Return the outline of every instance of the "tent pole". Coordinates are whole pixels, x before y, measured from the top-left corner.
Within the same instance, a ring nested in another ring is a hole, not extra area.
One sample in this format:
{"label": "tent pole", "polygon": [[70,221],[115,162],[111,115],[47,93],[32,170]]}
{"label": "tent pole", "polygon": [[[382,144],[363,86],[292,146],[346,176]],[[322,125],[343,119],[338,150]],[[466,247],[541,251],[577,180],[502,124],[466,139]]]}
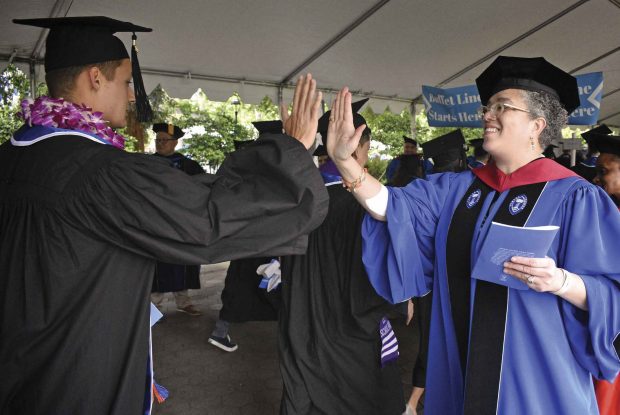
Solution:
{"label": "tent pole", "polygon": [[282,104],[283,100],[283,86],[281,85],[278,86],[277,102],[278,108],[280,108]]}
{"label": "tent pole", "polygon": [[34,99],[36,98],[36,73],[35,71],[36,63],[34,60],[30,60],[29,65],[30,96]]}

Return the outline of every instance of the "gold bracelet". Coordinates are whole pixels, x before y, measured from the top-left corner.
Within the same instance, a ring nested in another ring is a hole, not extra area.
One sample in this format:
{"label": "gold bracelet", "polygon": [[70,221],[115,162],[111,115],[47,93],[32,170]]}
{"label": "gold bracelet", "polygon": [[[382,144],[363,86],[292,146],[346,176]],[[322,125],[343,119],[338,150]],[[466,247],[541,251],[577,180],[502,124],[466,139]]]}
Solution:
{"label": "gold bracelet", "polygon": [[359,188],[364,181],[366,177],[367,169],[363,168],[361,175],[357,179],[352,182],[348,182],[343,178],[342,183],[343,181],[343,186],[347,191],[355,193],[357,188]]}

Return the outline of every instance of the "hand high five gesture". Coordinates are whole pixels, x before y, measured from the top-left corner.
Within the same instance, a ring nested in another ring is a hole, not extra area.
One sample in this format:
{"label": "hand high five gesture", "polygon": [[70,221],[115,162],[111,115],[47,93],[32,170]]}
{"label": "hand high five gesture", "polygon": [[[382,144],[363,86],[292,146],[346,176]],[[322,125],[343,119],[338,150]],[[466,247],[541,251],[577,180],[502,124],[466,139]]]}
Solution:
{"label": "hand high five gesture", "polygon": [[357,129],[354,127],[351,103],[351,94],[346,86],[337,95],[332,104],[330,120],[328,130],[327,150],[330,157],[336,163],[343,161],[348,160],[356,149],[366,125],[360,125]]}
{"label": "hand high five gesture", "polygon": [[299,78],[295,90],[292,110],[290,116],[285,105],[283,103],[280,109],[283,126],[286,134],[297,139],[308,149],[314,145],[318,124],[320,106],[322,98],[322,93],[316,90],[316,82],[310,73]]}

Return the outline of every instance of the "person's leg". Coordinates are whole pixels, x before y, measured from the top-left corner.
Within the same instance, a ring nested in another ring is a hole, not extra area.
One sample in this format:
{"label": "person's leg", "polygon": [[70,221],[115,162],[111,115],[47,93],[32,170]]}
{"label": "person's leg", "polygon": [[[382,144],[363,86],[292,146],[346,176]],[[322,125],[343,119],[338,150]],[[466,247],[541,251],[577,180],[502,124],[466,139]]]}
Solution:
{"label": "person's leg", "polygon": [[177,306],[177,310],[188,314],[194,316],[198,316],[202,314],[201,312],[194,307],[188,293],[188,290],[184,290],[182,291],[178,291],[173,293],[175,298],[175,301]]}
{"label": "person's leg", "polygon": [[215,327],[210,336],[207,342],[225,351],[230,352],[234,351],[239,347],[234,343],[232,342],[229,335],[228,335],[230,323],[227,321],[220,318],[216,321]]}
{"label": "person's leg", "polygon": [[182,308],[191,305],[193,305],[189,296],[188,290],[184,290],[182,291],[178,291],[173,293],[174,295],[176,304],[178,308]]}
{"label": "person's leg", "polygon": [[229,331],[230,324],[227,320],[217,319],[215,327],[211,334],[211,335],[216,337],[223,338],[227,336]]}
{"label": "person's leg", "polygon": [[417,408],[420,400],[425,390],[425,388],[414,386],[411,395],[407,404],[408,408],[406,414],[409,415],[417,415]]}

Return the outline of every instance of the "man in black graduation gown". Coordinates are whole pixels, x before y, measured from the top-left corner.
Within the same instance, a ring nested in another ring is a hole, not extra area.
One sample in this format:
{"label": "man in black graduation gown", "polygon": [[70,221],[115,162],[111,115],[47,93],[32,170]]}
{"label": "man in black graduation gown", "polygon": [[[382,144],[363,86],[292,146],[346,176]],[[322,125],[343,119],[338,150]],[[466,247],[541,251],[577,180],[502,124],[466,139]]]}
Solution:
{"label": "man in black graduation gown", "polygon": [[188,175],[149,155],[127,153],[119,149],[124,140],[110,128],[125,126],[127,104],[135,97],[130,87],[132,69],[126,48],[113,32],[151,30],[108,18],[31,19],[20,23],[51,28],[46,45],[46,77],[53,99],[44,96],[23,106],[26,122],[0,150],[0,368],[0,411],[3,415],[52,414],[127,415],[149,413],[152,382],[147,373],[149,349],[149,298],[156,259],[177,263],[212,263],[239,257],[305,253],[308,233],[322,222],[327,209],[327,194],[308,151],[314,142],[321,98],[310,75],[299,79],[291,116],[284,124],[288,135],[266,135],[240,153],[229,156],[216,175]]}
{"label": "man in black graduation gown", "polygon": [[[288,415],[297,414],[336,414],[401,415],[405,408],[400,373],[395,361],[388,362],[382,368],[382,338],[380,334],[380,323],[392,307],[375,293],[367,277],[362,260],[361,224],[365,211],[348,191],[344,189],[336,171],[330,170],[331,160],[321,168],[330,198],[329,212],[323,224],[310,234],[308,250],[304,255],[282,257],[282,299],[279,328],[280,363],[284,386],[280,413]],[[360,166],[365,164],[370,142],[370,131],[367,127],[355,155]],[[326,112],[319,123],[319,129],[325,143],[330,112]],[[355,127],[366,124],[362,116],[355,114]]]}
{"label": "man in black graduation gown", "polygon": [[[174,264],[158,261],[155,272],[151,297],[152,302],[159,307],[164,300],[164,293],[173,292],[177,310],[193,316],[198,316],[202,313],[193,306],[187,290],[192,289],[200,289],[200,265],[182,264]],[[157,123],[153,125],[153,130],[156,134],[156,151],[155,156],[165,158],[173,168],[183,171],[189,175],[204,174],[205,172],[197,162],[175,151],[178,141],[184,135],[181,128],[169,123]]]}

